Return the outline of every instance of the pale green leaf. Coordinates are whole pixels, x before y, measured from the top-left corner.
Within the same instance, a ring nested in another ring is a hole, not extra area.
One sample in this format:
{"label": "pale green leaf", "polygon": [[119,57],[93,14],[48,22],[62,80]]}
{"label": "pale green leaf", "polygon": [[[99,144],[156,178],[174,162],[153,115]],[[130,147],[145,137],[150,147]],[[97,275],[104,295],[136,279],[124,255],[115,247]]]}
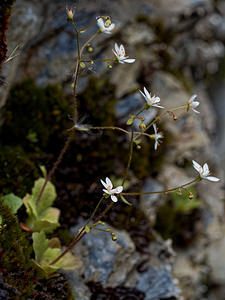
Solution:
{"label": "pale green leaf", "polygon": [[5,205],[9,207],[13,214],[16,214],[18,210],[22,205],[23,204],[22,199],[18,197],[12,193],[6,195],[2,197],[1,198],[1,199]]}
{"label": "pale green leaf", "polygon": [[132,204],[131,203],[127,201],[123,195],[120,195],[122,201],[126,204],[130,206],[132,206]]}
{"label": "pale green leaf", "polygon": [[[51,206],[52,206],[53,203],[56,197],[56,193],[54,185],[50,182],[48,182],[40,199],[37,206],[37,213],[40,214],[45,210]],[[36,180],[34,186],[32,190],[32,195],[35,202],[36,202],[37,199],[44,184],[45,180],[44,178],[38,178],[40,179]]]}
{"label": "pale green leaf", "polygon": [[37,262],[40,262],[42,259],[43,255],[46,251],[48,247],[48,241],[46,237],[44,232],[42,231],[40,232],[36,232],[32,234],[33,243],[33,247],[35,254],[35,258]]}
{"label": "pale green leaf", "polygon": [[24,198],[23,197],[23,202],[26,208],[27,214],[32,217],[37,217],[37,212],[36,205],[34,199],[30,194],[26,194]]}
{"label": "pale green leaf", "polygon": [[45,179],[47,177],[47,173],[46,169],[44,165],[42,165],[41,164],[40,169]]}

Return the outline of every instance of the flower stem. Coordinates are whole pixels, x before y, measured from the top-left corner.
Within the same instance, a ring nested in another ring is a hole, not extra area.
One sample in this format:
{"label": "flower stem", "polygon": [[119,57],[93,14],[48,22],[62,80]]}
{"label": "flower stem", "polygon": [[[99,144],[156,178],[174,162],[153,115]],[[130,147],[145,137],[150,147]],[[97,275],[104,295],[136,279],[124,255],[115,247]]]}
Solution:
{"label": "flower stem", "polygon": [[201,180],[198,175],[198,177],[187,183],[177,187],[161,191],[149,192],[142,192],[126,193],[121,193],[121,195],[132,196],[144,195],[157,194],[165,194],[178,190],[176,189],[181,189],[185,187]]}
{"label": "flower stem", "polygon": [[[169,112],[174,111],[185,108],[188,106],[183,106],[185,105],[174,108],[166,110],[166,112],[165,112],[159,116],[158,116],[148,125],[144,131],[146,131],[155,123],[160,120],[169,113]],[[135,140],[139,138],[140,136],[140,134],[136,136],[135,139]]]}

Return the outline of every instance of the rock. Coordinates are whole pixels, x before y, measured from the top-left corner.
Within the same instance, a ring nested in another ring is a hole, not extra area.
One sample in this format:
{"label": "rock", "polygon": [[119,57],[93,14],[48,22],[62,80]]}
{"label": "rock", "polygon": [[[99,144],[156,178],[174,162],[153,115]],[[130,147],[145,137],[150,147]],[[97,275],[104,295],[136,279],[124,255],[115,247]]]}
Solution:
{"label": "rock", "polygon": [[[171,266],[174,254],[171,247],[170,243],[162,241],[153,243],[149,249],[149,254],[142,255],[136,251],[135,246],[128,234],[124,231],[119,231],[112,229],[117,237],[117,241],[113,242],[110,233],[102,232],[93,230],[90,234],[86,235],[83,239],[73,250],[74,255],[78,256],[83,262],[83,267],[78,270],[66,272],[67,277],[70,282],[77,300],[89,299],[90,294],[85,283],[92,281],[96,282],[100,281],[104,287],[110,287],[114,288],[118,286],[125,286],[131,288],[136,288],[140,291],[146,293],[146,300],[156,300],[162,298],[168,298],[172,296],[177,297],[180,293],[179,289],[172,278],[171,273]],[[143,271],[140,273],[137,267],[144,263],[145,266]],[[72,234],[78,230],[77,226],[71,229]],[[168,253],[164,258],[161,253]],[[85,222],[81,220],[82,224]]]}

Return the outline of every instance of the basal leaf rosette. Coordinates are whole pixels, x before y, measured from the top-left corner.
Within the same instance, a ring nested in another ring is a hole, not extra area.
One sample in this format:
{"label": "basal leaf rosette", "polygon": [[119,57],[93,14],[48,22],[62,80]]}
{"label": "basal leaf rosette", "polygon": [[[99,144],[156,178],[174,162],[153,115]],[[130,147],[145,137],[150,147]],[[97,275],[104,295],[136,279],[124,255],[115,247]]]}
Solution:
{"label": "basal leaf rosette", "polygon": [[26,208],[27,213],[28,217],[26,221],[26,225],[34,232],[39,232],[43,230],[44,232],[49,233],[53,232],[56,228],[60,225],[58,221],[59,219],[60,213],[59,209],[52,207],[52,205],[57,196],[54,185],[50,182],[48,182],[40,199],[38,203],[36,203],[42,187],[45,181],[45,178],[40,178],[36,180],[34,186],[32,190],[32,195],[28,194],[23,198],[23,202]]}

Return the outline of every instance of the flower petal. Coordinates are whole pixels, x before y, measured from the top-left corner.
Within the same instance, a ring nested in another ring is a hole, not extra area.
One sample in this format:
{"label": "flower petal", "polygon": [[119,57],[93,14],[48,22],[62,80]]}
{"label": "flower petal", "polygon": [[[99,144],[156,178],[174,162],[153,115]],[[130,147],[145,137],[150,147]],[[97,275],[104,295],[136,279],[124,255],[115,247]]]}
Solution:
{"label": "flower petal", "polygon": [[196,113],[198,114],[201,113],[193,108],[191,109]]}
{"label": "flower petal", "polygon": [[140,90],[139,91],[145,99],[147,102],[147,98],[145,94]]}
{"label": "flower petal", "polygon": [[147,89],[144,87],[144,92],[146,96],[146,97],[150,99],[151,97],[151,96]]}
{"label": "flower petal", "polygon": [[113,22],[107,29],[108,31],[112,31],[115,27],[115,24]]}
{"label": "flower petal", "polygon": [[207,163],[206,162],[203,166],[203,176],[205,176],[209,175],[209,168]]}
{"label": "flower petal", "polygon": [[199,173],[202,172],[202,168],[201,165],[199,165],[196,161],[192,160],[193,166]]}
{"label": "flower petal", "polygon": [[106,181],[107,187],[105,188],[109,188],[112,189],[113,185],[111,181],[108,177],[106,177]]}
{"label": "flower petal", "polygon": [[123,191],[123,186],[118,186],[118,187],[110,191],[113,193],[119,194],[120,193]]}
{"label": "flower petal", "polygon": [[154,122],[153,126],[155,134],[157,134],[157,128],[155,123]]}
{"label": "flower petal", "polygon": [[106,183],[102,180],[100,179],[101,182],[104,187],[107,188],[107,183]]}
{"label": "flower petal", "polygon": [[209,177],[204,178],[210,181],[217,182],[221,179],[211,176],[207,176]]}
{"label": "flower petal", "polygon": [[129,63],[134,63],[135,61],[135,59],[125,59],[124,62]]}
{"label": "flower petal", "polygon": [[192,95],[188,102],[191,103],[192,103],[197,96],[195,93],[194,95]]}
{"label": "flower petal", "polygon": [[161,106],[156,104],[152,104],[152,106],[159,108],[165,108]]}
{"label": "flower petal", "polygon": [[99,18],[97,21],[98,26],[102,29],[104,29],[105,25],[104,27],[104,22],[102,18]]}
{"label": "flower petal", "polygon": [[113,202],[117,202],[118,200],[116,196],[112,195],[111,194],[111,198]]}
{"label": "flower petal", "polygon": [[115,43],[115,48],[116,52],[119,52],[119,47],[117,43]]}
{"label": "flower petal", "polygon": [[124,56],[125,56],[125,49],[123,45],[121,43],[120,47],[120,51],[119,49],[121,55]]}

